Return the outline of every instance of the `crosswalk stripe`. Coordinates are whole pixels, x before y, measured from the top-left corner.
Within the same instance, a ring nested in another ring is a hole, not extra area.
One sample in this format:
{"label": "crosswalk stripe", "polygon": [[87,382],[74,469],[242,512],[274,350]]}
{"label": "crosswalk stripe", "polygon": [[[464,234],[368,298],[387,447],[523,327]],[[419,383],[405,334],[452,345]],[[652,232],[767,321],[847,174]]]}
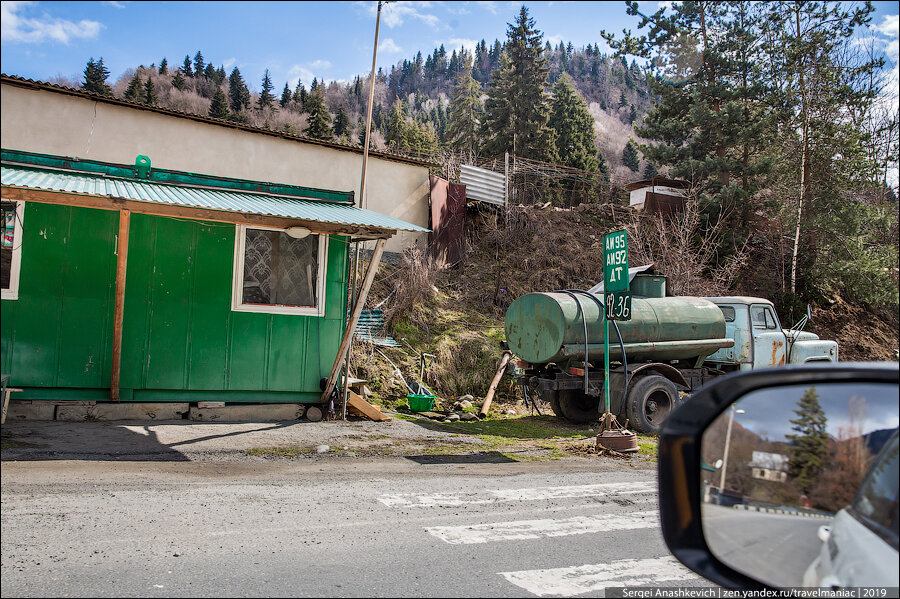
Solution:
{"label": "crosswalk stripe", "polygon": [[623,515],[606,514],[591,516],[580,516],[563,519],[551,519],[529,520],[472,525],[428,527],[426,531],[450,544],[474,544],[498,541],[533,539],[593,533],[659,527],[658,512],[654,510],[628,513]]}
{"label": "crosswalk stripe", "polygon": [[686,581],[697,581],[701,579],[670,556],[646,559],[626,559],[613,561],[605,564],[598,564],[561,568],[507,572],[499,573],[509,582],[537,596],[572,596],[613,587],[648,586],[659,586],[663,583]]}
{"label": "crosswalk stripe", "polygon": [[571,486],[564,486],[518,489],[508,489],[486,490],[478,493],[422,494],[409,493],[383,495],[377,499],[388,507],[449,507],[517,501],[532,501],[590,497],[612,497],[639,494],[651,494],[656,492],[656,484],[653,480],[644,482],[618,483],[607,483]]}

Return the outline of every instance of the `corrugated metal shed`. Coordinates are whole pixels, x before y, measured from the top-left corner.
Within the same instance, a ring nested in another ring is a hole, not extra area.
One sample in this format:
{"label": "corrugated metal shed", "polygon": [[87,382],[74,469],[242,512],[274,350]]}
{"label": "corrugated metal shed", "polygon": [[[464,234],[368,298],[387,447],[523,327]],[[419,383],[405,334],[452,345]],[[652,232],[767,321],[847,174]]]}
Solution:
{"label": "corrugated metal shed", "polygon": [[466,186],[466,198],[498,205],[504,205],[506,196],[506,179],[505,175],[488,170],[468,165],[460,165],[460,183]]}
{"label": "corrugated metal shed", "polygon": [[3,165],[0,176],[3,186],[81,194],[162,204],[277,217],[354,226],[367,226],[406,231],[425,232],[429,230],[404,221],[375,212],[347,205],[275,195],[150,182],[79,173],[69,173],[50,170],[9,166]]}

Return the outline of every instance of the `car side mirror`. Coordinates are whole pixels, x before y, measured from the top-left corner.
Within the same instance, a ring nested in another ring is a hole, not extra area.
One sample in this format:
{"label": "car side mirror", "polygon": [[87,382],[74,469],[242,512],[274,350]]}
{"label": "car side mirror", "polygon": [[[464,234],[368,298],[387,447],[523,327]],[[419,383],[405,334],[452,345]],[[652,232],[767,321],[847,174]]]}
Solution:
{"label": "car side mirror", "polygon": [[897,363],[783,367],[726,375],[705,386],[668,417],[660,437],[658,462],[660,515],[664,538],[672,554],[691,570],[726,588],[765,589],[805,586],[861,586],[898,587],[897,535],[898,509],[898,394],[900,374]]}

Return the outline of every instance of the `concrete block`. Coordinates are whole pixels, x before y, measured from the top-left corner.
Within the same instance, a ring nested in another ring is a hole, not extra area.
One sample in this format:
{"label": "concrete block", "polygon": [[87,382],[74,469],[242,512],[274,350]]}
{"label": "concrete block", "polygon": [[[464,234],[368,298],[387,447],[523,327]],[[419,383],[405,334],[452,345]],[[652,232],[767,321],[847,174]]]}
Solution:
{"label": "concrete block", "polygon": [[189,411],[189,403],[100,403],[86,406],[74,405],[70,406],[64,405],[58,406],[56,410],[56,420],[65,421],[109,421],[130,420],[149,421],[172,420],[181,420],[184,414]]}
{"label": "concrete block", "polygon": [[215,408],[209,408],[191,407],[189,416],[190,420],[204,422],[263,422],[296,420],[302,418],[306,409],[305,404],[268,404],[266,405],[232,405]]}
{"label": "concrete block", "polygon": [[51,403],[43,402],[35,402],[28,400],[15,400],[11,399],[8,406],[6,418],[7,422],[12,421],[26,420],[49,421],[54,420],[55,410],[56,406]]}

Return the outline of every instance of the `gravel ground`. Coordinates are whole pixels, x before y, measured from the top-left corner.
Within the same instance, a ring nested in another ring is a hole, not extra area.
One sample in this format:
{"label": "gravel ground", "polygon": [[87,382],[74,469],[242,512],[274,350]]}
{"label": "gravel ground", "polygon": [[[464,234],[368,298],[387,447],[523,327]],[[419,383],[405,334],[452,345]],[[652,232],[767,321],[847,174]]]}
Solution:
{"label": "gravel ground", "polygon": [[70,460],[257,463],[266,462],[344,458],[382,459],[391,457],[410,458],[422,463],[479,462],[553,461],[562,458],[592,462],[608,462],[611,467],[655,468],[655,460],[650,456],[637,454],[625,461],[608,457],[597,460],[591,438],[515,438],[492,436],[483,431],[480,423],[469,423],[472,435],[444,430],[440,425],[424,418],[411,421],[395,416],[390,422],[373,422],[366,420],[309,422],[305,420],[274,422],[206,423],[182,420],[172,421],[65,422],[59,421],[8,421],[2,428],[2,462]]}

